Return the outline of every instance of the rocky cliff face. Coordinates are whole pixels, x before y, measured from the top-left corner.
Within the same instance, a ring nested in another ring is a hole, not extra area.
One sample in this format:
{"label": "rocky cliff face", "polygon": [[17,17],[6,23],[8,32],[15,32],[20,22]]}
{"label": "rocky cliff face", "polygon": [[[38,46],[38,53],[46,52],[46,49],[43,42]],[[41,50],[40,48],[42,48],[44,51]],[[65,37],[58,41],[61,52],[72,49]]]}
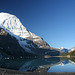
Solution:
{"label": "rocky cliff face", "polygon": [[[9,33],[4,30],[5,29],[0,28],[0,52],[1,52],[3,56],[14,56],[18,57],[23,56],[32,56],[35,55],[31,53],[27,53],[19,44],[15,37],[11,36]],[[30,42],[31,45],[33,42],[28,41],[26,42]],[[35,44],[34,45],[37,47]],[[30,48],[30,47],[29,46],[29,48]]]}
{"label": "rocky cliff face", "polygon": [[39,48],[48,49],[50,49],[50,47],[48,43],[46,42],[41,38],[40,37],[36,38],[29,37],[26,39],[31,40],[35,43],[35,44],[39,46]]}

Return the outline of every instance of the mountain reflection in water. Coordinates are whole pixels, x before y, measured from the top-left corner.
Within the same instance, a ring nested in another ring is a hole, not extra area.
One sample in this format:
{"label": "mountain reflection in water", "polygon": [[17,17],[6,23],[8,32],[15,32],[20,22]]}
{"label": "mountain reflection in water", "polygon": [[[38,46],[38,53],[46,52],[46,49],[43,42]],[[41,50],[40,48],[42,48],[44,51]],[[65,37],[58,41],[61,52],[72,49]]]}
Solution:
{"label": "mountain reflection in water", "polygon": [[[66,72],[69,72],[71,70],[68,69],[70,64],[70,69],[72,67],[73,70],[74,68],[73,72],[75,69],[75,63],[70,60],[67,60],[61,59],[58,57],[54,58],[56,57],[51,57],[53,58],[49,58],[43,59],[45,58],[41,59],[42,58],[36,59],[17,59],[19,58],[15,59],[1,59],[0,62],[0,68],[12,69],[15,70],[27,72],[64,72],[62,71]],[[61,67],[64,66],[66,66],[63,68]],[[67,66],[64,65],[69,65]]]}
{"label": "mountain reflection in water", "polygon": [[65,60],[63,61],[59,64],[51,66],[49,70],[46,72],[75,72],[75,62],[74,62],[70,60]]}

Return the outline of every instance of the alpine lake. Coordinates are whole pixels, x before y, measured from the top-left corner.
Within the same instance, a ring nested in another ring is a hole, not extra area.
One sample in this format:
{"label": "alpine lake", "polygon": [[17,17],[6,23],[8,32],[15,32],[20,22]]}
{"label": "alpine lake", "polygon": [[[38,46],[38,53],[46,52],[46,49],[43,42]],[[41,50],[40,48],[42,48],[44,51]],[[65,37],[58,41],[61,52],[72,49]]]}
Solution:
{"label": "alpine lake", "polygon": [[52,57],[48,58],[18,58],[14,59],[16,58],[10,59],[12,58],[6,58],[0,59],[0,68],[4,69],[8,69],[17,71],[28,72],[41,72],[46,73],[44,72],[48,73],[61,72],[75,72],[75,58],[65,58],[55,57]]}

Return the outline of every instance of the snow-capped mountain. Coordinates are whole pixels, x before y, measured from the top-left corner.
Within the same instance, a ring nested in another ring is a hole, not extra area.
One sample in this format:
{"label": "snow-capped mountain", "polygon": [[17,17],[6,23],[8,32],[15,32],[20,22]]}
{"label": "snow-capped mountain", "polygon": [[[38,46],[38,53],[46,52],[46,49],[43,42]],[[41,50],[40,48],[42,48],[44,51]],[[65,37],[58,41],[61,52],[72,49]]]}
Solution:
{"label": "snow-capped mountain", "polygon": [[63,52],[68,53],[69,50],[63,47],[58,48]]}
{"label": "snow-capped mountain", "polygon": [[63,47],[58,48],[61,50],[65,48]]}
{"label": "snow-capped mountain", "polygon": [[[25,28],[17,17],[13,15],[6,13],[0,13],[0,27],[4,29],[6,31],[11,35],[15,37],[18,41],[21,47],[24,47],[22,48],[26,49],[25,45],[29,46],[28,45],[26,42],[27,41],[23,39],[29,39],[29,40],[33,39],[33,42],[37,42],[38,40],[38,43],[42,41],[43,42],[45,41],[41,40],[43,39],[38,36],[32,33]],[[27,51],[27,52],[31,52],[28,48]],[[46,46],[49,47],[49,45]],[[46,42],[46,44],[47,44],[47,43]]]}
{"label": "snow-capped mountain", "polygon": [[74,51],[75,51],[75,47],[70,48],[72,49],[67,49],[63,47],[58,48],[63,52],[68,53]]}
{"label": "snow-capped mountain", "polygon": [[[24,55],[27,53],[25,52],[32,54],[40,55],[44,55],[45,53],[49,54],[50,53],[51,55],[51,51],[54,55],[57,55],[58,54],[59,56],[59,52],[57,51],[56,50],[56,54],[51,50],[50,51],[50,46],[40,37],[32,33],[25,28],[17,17],[13,15],[6,13],[0,13],[0,40],[1,38],[0,42],[1,44],[3,39],[3,44],[1,45],[0,43],[0,48],[2,53],[2,49],[5,53],[7,52],[9,54],[14,55],[12,54],[17,55],[19,55],[19,52],[21,56],[22,54]],[[6,39],[5,40],[2,38],[5,38],[6,36]],[[8,39],[9,41],[10,39],[10,45],[9,43]],[[5,43],[4,41],[7,41],[6,44]],[[5,45],[8,44],[6,45],[8,46],[4,46],[4,43]],[[15,45],[17,44],[17,46]],[[14,45],[14,49],[13,47]],[[18,48],[16,47],[18,46]],[[11,41],[12,40],[14,41]],[[15,43],[16,41],[16,44]]]}
{"label": "snow-capped mountain", "polygon": [[70,52],[75,51],[75,47],[73,47],[68,51]]}

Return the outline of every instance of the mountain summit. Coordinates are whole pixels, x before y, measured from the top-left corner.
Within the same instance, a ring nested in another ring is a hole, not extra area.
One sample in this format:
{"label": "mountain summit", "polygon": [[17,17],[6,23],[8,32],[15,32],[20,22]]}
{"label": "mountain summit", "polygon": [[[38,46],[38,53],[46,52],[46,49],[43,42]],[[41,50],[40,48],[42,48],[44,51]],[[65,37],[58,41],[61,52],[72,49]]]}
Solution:
{"label": "mountain summit", "polygon": [[70,52],[68,51],[70,50],[63,47],[58,48],[61,49],[59,50],[66,53]]}
{"label": "mountain summit", "polygon": [[[29,53],[36,54],[41,54],[39,55],[44,54],[46,54],[52,51],[50,51],[50,46],[40,37],[32,33],[25,28],[17,17],[13,15],[6,13],[0,13],[0,29],[1,27],[0,32],[1,36],[4,37],[2,35],[6,36],[2,33],[4,32],[9,34],[7,35],[10,35],[15,38],[16,38],[15,42],[17,40],[19,44],[24,50],[25,51]],[[10,51],[9,49],[9,53],[13,53]],[[45,49],[43,50],[39,50],[40,49]],[[2,48],[1,46],[0,48]],[[10,48],[9,46],[8,48]],[[37,48],[38,50],[36,50]]]}
{"label": "mountain summit", "polygon": [[[0,27],[6,30],[6,31],[10,32],[10,34],[15,36],[15,35],[19,36],[23,38],[28,38],[29,37],[34,38],[39,38],[40,41],[41,38],[38,36],[37,36],[34,34],[30,32],[25,28],[17,17],[13,15],[6,13],[0,13]],[[37,39],[34,41],[38,40],[39,39]],[[17,38],[17,37],[16,36],[16,38]]]}

